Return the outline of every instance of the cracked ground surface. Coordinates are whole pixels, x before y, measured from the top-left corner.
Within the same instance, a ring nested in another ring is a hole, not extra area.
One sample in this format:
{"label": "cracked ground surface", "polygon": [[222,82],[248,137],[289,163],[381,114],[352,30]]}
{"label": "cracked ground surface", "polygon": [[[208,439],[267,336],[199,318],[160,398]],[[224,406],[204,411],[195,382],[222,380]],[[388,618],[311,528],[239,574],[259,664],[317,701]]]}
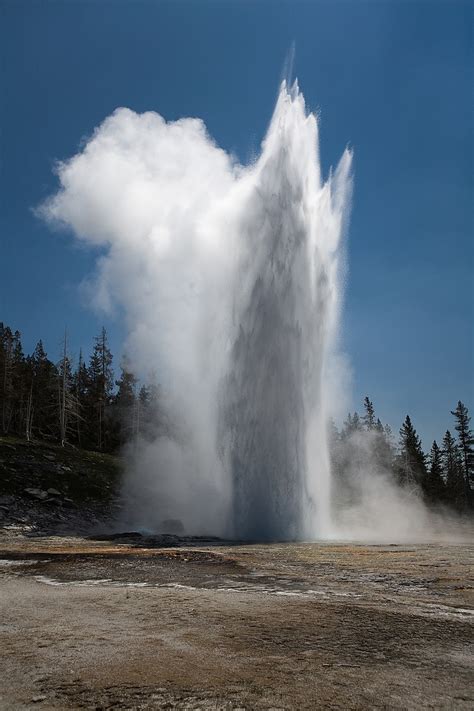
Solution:
{"label": "cracked ground surface", "polygon": [[87,709],[420,709],[424,708],[469,709],[474,707],[472,651],[474,620],[473,595],[473,547],[463,544],[370,546],[338,544],[211,545],[199,540],[168,549],[149,540],[94,540],[60,537],[32,538],[8,535],[0,537],[0,708]]}

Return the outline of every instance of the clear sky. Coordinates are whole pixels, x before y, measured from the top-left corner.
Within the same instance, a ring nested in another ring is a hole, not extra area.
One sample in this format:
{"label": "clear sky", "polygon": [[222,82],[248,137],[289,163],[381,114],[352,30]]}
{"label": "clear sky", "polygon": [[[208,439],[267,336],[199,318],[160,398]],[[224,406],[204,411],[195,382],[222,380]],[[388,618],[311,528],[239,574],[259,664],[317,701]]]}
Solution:
{"label": "clear sky", "polygon": [[[324,171],[336,162],[347,143],[355,150],[355,189],[349,236],[349,266],[343,334],[344,346],[352,364],[354,405],[369,393],[381,418],[396,430],[408,411],[427,446],[451,424],[450,411],[460,397],[474,411],[473,358],[473,37],[473,4],[468,0],[352,0],[252,2],[245,0],[145,2],[1,0],[1,184],[0,319],[21,331],[26,352],[42,337],[49,355],[55,360],[66,323],[75,355],[81,345],[87,352],[104,319],[94,313],[81,301],[79,284],[92,270],[97,254],[76,245],[70,235],[53,233],[33,215],[32,209],[55,190],[54,162],[76,153],[84,137],[119,105],[138,111],[155,110],[168,119],[201,116],[217,143],[246,162],[257,152],[271,114],[286,54],[294,41],[296,48],[295,71],[309,107],[320,114],[321,151]],[[117,357],[123,335],[120,322],[105,321]]]}

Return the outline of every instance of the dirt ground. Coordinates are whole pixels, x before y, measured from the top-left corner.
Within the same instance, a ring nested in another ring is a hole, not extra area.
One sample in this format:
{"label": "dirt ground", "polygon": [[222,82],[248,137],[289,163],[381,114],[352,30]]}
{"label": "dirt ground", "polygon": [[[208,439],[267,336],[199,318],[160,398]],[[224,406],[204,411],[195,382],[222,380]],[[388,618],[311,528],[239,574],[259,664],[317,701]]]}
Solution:
{"label": "dirt ground", "polygon": [[62,537],[30,538],[11,534],[0,537],[0,709],[97,709],[470,709],[474,708],[473,644],[473,547],[466,545],[403,545],[381,546],[329,544],[219,545],[204,541],[185,542],[174,549],[146,539],[92,540]]}

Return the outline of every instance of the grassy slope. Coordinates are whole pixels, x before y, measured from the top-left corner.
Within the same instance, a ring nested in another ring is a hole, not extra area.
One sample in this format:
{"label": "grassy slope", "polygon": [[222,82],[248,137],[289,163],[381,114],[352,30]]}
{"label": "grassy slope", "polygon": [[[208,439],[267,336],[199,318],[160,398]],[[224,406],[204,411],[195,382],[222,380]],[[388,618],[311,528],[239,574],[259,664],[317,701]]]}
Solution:
{"label": "grassy slope", "polygon": [[8,437],[0,437],[0,495],[10,494],[22,496],[26,487],[33,487],[45,490],[51,487],[56,489],[79,505],[96,503],[105,504],[110,503],[118,492],[121,475],[121,463],[117,456],[59,446],[38,441],[29,443],[24,440]]}

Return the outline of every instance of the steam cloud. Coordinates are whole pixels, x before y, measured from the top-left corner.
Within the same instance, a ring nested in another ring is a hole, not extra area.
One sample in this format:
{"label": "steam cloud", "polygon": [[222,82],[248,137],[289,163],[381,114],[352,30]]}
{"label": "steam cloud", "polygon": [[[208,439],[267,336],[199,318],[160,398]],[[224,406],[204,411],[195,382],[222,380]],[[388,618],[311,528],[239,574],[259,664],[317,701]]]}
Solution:
{"label": "steam cloud", "polygon": [[60,190],[39,209],[46,220],[71,229],[78,238],[102,250],[91,291],[96,305],[108,311],[118,304],[127,324],[126,356],[137,374],[156,372],[165,388],[164,401],[173,432],[140,445],[130,463],[124,490],[132,523],[155,531],[162,519],[182,519],[187,532],[275,539],[345,535],[368,536],[370,526],[359,526],[362,519],[380,522],[380,510],[403,510],[402,494],[391,487],[361,487],[373,493],[357,508],[348,509],[338,530],[331,516],[331,485],[326,425],[329,401],[340,401],[339,383],[345,382],[336,345],[342,294],[343,249],[341,244],[351,192],[351,153],[346,150],[335,173],[324,184],[320,174],[316,117],[305,110],[304,100],[296,84],[291,89],[283,82],[260,157],[254,164],[243,167],[211,140],[201,120],[188,118],[168,123],[153,111],[139,115],[120,107],[99,126],[80,153],[58,167]]}

